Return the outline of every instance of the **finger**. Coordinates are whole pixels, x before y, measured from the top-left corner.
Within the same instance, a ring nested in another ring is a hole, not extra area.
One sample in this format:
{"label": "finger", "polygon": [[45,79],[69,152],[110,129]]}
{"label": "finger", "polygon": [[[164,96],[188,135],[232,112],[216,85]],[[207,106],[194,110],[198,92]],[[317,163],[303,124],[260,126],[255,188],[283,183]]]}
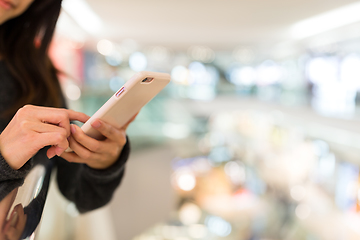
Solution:
{"label": "finger", "polygon": [[73,136],[72,135],[69,139],[69,145],[70,147],[73,151],[75,153],[82,158],[82,159],[87,160],[91,158],[92,152],[88,149],[83,146],[78,142],[75,140]]}
{"label": "finger", "polygon": [[17,114],[26,116],[24,118],[33,117],[43,122],[50,123],[56,125],[58,125],[66,129],[67,132],[70,136],[70,121],[73,120],[77,120],[83,122],[87,121],[90,118],[86,114],[78,112],[76,112],[72,110],[62,109],[44,107],[40,107],[29,105],[25,106],[19,110]]}
{"label": "finger", "polygon": [[92,127],[99,131],[102,135],[111,140],[116,141],[118,140],[119,136],[121,136],[120,130],[107,123],[99,119],[95,119],[91,124]]}
{"label": "finger", "polygon": [[[69,139],[69,143],[70,147],[77,156],[85,161],[84,163],[87,163],[92,162],[96,159],[102,159],[100,154],[96,152],[92,152],[92,151],[82,146],[79,142],[78,143],[72,135]],[[80,161],[75,159],[78,159],[76,158],[72,161]]]}
{"label": "finger", "polygon": [[91,160],[95,158],[95,156],[101,156],[99,155],[94,155],[94,153],[99,154],[103,156],[107,156],[112,159],[117,159],[120,154],[123,147],[126,143],[126,136],[123,130],[118,131],[122,134],[117,137],[117,141],[114,141],[108,138],[104,141],[99,141],[88,136],[76,125],[71,126],[72,131],[72,135],[69,139],[69,143],[72,150],[83,159]]}
{"label": "finger", "polygon": [[41,122],[48,123],[61,126],[61,127],[65,128],[68,134],[70,134],[70,122],[68,113],[62,109],[50,108],[44,107],[40,107],[29,105],[25,106],[19,110],[17,114],[24,117],[23,119],[27,119],[30,117],[37,119],[35,120],[40,120]]}
{"label": "finger", "polygon": [[49,159],[53,158],[55,155],[60,156],[67,148],[64,150],[65,149],[61,147],[54,145],[56,146],[52,146],[47,150],[47,154],[46,154]]}
{"label": "finger", "polygon": [[[71,126],[71,132],[72,134],[70,139],[72,140],[76,140],[74,141],[79,144],[83,147],[91,151],[92,152],[104,152],[104,143],[103,141],[99,141],[93,138],[86,135],[81,129],[81,128],[73,124]],[[72,146],[71,143],[73,142],[70,142],[70,148]]]}
{"label": "finger", "polygon": [[[39,109],[35,112],[35,113],[37,117],[46,120],[47,122],[54,123],[54,124],[59,123],[63,120],[65,119],[71,121],[72,121],[76,120],[82,122],[86,122],[90,117],[87,115],[83,113],[75,111],[68,109],[56,108],[40,107],[32,106]],[[53,113],[50,116],[49,112]]]}
{"label": "finger", "polygon": [[56,125],[45,123],[41,123],[30,121],[24,121],[22,125],[22,127],[28,129],[26,130],[31,130],[38,133],[42,133],[59,132],[63,132],[64,135],[68,136],[70,136],[70,132],[69,135],[68,134],[66,130],[62,127]]}
{"label": "finger", "polygon": [[137,113],[120,129],[122,129],[126,131],[128,127],[130,124],[131,123],[135,120],[139,112]]}
{"label": "finger", "polygon": [[80,156],[74,151],[75,152],[63,152],[60,156],[69,162],[78,163],[82,163],[86,164],[91,165],[97,164],[96,163],[95,159],[102,159],[101,155],[96,153],[91,153],[91,157],[84,159],[84,158]]}
{"label": "finger", "polygon": [[[41,148],[46,146],[51,145],[55,146],[56,147],[52,147],[47,151],[49,155],[53,151],[55,151],[55,155],[59,155],[69,147],[69,143],[67,139],[67,136],[62,133],[58,132],[52,132],[50,133],[40,133],[41,135],[42,136],[38,138],[39,140],[39,144]],[[55,148],[54,150],[51,150],[51,148]]]}
{"label": "finger", "polygon": [[56,146],[52,146],[47,150],[47,154],[46,154],[48,158],[49,159],[53,158],[56,154]]}
{"label": "finger", "polygon": [[69,136],[70,134],[70,129],[69,127],[70,121],[78,121],[84,123],[90,118],[89,116],[83,113],[74,111],[73,110],[63,109],[58,109],[65,112],[66,112],[67,115],[65,117],[59,124],[60,127],[63,127],[69,131]]}
{"label": "finger", "polygon": [[65,152],[63,153],[62,153],[60,157],[61,157],[67,161],[69,162],[80,163],[85,163],[86,161],[78,156],[75,152]]}
{"label": "finger", "polygon": [[71,121],[75,121],[73,120],[79,121],[83,123],[84,123],[91,117],[83,113],[74,111],[72,110],[64,109],[68,112],[70,120]]}
{"label": "finger", "polygon": [[117,158],[115,158],[111,160],[110,161],[105,158],[104,159],[104,155],[93,153],[93,155],[94,159],[84,159],[77,155],[75,152],[69,153],[64,152],[61,156],[63,158],[69,162],[80,163],[86,164],[87,165],[92,168],[97,169],[105,169],[111,166],[115,162]]}

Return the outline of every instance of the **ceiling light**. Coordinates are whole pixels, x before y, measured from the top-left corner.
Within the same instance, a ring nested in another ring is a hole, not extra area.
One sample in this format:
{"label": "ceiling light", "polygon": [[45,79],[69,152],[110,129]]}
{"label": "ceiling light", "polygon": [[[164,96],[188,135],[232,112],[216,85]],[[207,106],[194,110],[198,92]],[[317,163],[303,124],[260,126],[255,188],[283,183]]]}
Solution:
{"label": "ceiling light", "polygon": [[79,25],[81,27],[86,31],[89,33],[94,34],[98,34],[102,27],[102,22],[100,18],[90,7],[85,0],[64,0],[62,3],[62,7]]}
{"label": "ceiling light", "polygon": [[356,2],[358,3],[351,4],[319,15],[306,19],[295,24],[293,26],[291,29],[291,33],[294,38],[299,39],[308,37],[337,28],[353,23],[360,21],[360,2]]}

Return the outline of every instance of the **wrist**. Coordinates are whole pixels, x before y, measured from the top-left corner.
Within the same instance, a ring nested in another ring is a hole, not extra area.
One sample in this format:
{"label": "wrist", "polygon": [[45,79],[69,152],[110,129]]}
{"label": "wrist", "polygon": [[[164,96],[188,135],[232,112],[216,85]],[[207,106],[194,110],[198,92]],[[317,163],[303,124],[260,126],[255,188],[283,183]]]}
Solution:
{"label": "wrist", "polygon": [[9,150],[8,152],[8,150],[5,143],[5,139],[3,139],[3,134],[0,134],[0,153],[2,157],[5,161],[13,170],[17,170],[21,168],[23,166],[15,163],[18,161],[13,160],[12,153],[11,155]]}

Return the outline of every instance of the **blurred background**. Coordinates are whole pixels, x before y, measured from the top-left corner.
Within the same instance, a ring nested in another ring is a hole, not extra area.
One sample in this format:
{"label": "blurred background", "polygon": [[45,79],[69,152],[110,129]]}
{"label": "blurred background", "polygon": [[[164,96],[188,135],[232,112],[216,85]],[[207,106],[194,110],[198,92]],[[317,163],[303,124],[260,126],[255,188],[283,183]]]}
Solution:
{"label": "blurred background", "polygon": [[44,213],[39,239],[78,239],[191,240],[195,239],[254,240],[277,240],[360,239],[360,174],[360,2],[352,0],[223,0],[192,1],[138,0],[127,1],[101,0],[65,0],[50,53],[55,64],[62,72],[61,83],[70,108],[91,115],[135,73],[144,70],[170,73],[173,81],[142,110],[128,131],[132,149],[124,180],[109,206],[85,215],[79,215],[72,204],[63,199],[54,185],[51,191]]}

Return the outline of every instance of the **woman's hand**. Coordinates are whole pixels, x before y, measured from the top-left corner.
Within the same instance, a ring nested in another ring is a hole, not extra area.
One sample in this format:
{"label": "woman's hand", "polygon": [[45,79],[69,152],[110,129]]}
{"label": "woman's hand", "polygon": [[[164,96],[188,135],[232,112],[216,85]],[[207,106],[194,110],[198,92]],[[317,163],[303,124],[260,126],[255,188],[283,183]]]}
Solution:
{"label": "woman's hand", "polygon": [[56,155],[60,155],[68,148],[69,144],[67,139],[70,135],[70,121],[75,120],[85,122],[89,117],[85,114],[65,109],[50,108],[27,105],[18,110],[16,114],[1,134],[0,137],[0,152],[9,165],[14,169],[19,169],[33,156],[41,149],[46,146],[51,145],[53,146],[48,149],[47,154],[48,158],[52,158]]}
{"label": "woman's hand", "polygon": [[129,124],[135,119],[136,114],[126,125],[120,128],[117,128],[103,121],[97,119],[90,125],[98,131],[107,138],[104,140],[97,140],[86,135],[79,127],[75,125],[71,125],[71,135],[69,139],[70,148],[74,151],[69,153],[65,152],[60,156],[70,162],[83,163],[87,164],[90,167],[96,169],[104,169],[109,167],[115,163],[119,156],[123,148],[126,143],[126,130]]}

